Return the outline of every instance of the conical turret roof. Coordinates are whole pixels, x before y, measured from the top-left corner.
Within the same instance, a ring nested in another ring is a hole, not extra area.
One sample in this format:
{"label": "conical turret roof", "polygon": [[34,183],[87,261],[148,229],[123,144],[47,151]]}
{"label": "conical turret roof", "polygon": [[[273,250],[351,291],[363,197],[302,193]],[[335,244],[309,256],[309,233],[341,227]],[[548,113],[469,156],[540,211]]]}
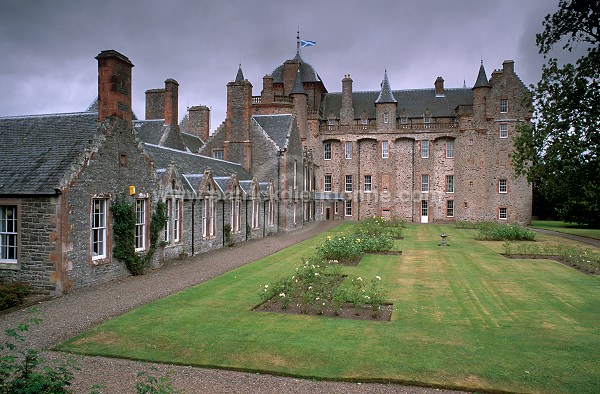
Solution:
{"label": "conical turret roof", "polygon": [[383,80],[381,84],[381,89],[378,97],[375,102],[376,103],[397,103],[397,101],[394,96],[391,89],[388,79],[387,74],[387,70],[385,70]]}
{"label": "conical turret roof", "polygon": [[486,74],[483,64],[482,60],[481,63],[478,74],[476,82],[473,88],[484,87],[490,87]]}
{"label": "conical turret roof", "polygon": [[307,95],[306,91],[304,89],[302,81],[302,78],[301,73],[299,68],[297,74],[294,84],[294,85],[290,93],[291,94],[303,94]]}
{"label": "conical turret roof", "polygon": [[240,64],[238,69],[236,77],[235,82],[243,82],[244,80],[244,76],[242,71],[241,64]]}

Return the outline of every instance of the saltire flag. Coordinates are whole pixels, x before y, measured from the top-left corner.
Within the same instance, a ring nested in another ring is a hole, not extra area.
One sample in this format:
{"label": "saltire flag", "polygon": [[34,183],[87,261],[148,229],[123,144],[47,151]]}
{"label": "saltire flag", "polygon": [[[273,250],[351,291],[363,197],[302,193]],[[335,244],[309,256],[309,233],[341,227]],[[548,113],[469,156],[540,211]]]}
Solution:
{"label": "saltire flag", "polygon": [[301,47],[305,47],[314,46],[316,45],[316,41],[302,40],[300,40]]}

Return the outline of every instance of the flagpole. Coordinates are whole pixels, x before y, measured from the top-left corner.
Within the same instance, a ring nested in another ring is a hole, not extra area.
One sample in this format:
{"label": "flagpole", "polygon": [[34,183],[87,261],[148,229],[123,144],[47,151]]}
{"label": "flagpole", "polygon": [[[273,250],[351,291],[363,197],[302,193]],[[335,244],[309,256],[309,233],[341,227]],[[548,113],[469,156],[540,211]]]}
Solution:
{"label": "flagpole", "polygon": [[301,48],[300,43],[299,27],[298,26],[297,35],[297,54],[300,55]]}

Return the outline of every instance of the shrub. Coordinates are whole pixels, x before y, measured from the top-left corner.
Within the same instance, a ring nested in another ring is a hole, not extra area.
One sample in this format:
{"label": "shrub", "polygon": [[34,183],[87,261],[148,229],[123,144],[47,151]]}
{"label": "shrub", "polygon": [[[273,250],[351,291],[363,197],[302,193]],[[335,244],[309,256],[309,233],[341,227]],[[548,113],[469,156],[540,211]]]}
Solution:
{"label": "shrub", "polygon": [[341,233],[333,236],[328,236],[325,242],[317,246],[316,250],[318,259],[326,261],[336,261],[342,264],[351,262],[356,260],[363,255],[363,249],[360,238],[357,238],[353,235],[345,235]]}
{"label": "shrub", "polygon": [[27,297],[30,293],[29,287],[25,284],[20,282],[9,282],[11,283],[0,284],[0,310],[4,310],[21,304],[26,296]]}
{"label": "shrub", "polygon": [[527,240],[534,240],[535,236],[534,232],[517,224],[506,224],[487,222],[484,226],[483,222],[479,227],[479,233],[476,239],[483,240],[504,241]]}
{"label": "shrub", "polygon": [[381,252],[390,251],[394,246],[394,240],[390,234],[385,233],[378,236],[373,236],[362,238],[357,238],[362,248],[363,252]]}

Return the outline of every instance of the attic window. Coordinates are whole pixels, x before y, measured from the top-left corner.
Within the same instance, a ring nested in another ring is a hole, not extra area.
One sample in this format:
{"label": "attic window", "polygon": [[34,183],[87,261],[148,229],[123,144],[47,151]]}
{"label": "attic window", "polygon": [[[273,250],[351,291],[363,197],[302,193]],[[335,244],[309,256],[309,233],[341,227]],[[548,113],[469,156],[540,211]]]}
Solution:
{"label": "attic window", "polygon": [[213,149],[213,158],[223,160],[224,158],[224,151],[219,149],[215,149],[214,151]]}
{"label": "attic window", "polygon": [[408,117],[404,116],[403,115],[400,119],[400,123],[403,124],[408,124]]}

